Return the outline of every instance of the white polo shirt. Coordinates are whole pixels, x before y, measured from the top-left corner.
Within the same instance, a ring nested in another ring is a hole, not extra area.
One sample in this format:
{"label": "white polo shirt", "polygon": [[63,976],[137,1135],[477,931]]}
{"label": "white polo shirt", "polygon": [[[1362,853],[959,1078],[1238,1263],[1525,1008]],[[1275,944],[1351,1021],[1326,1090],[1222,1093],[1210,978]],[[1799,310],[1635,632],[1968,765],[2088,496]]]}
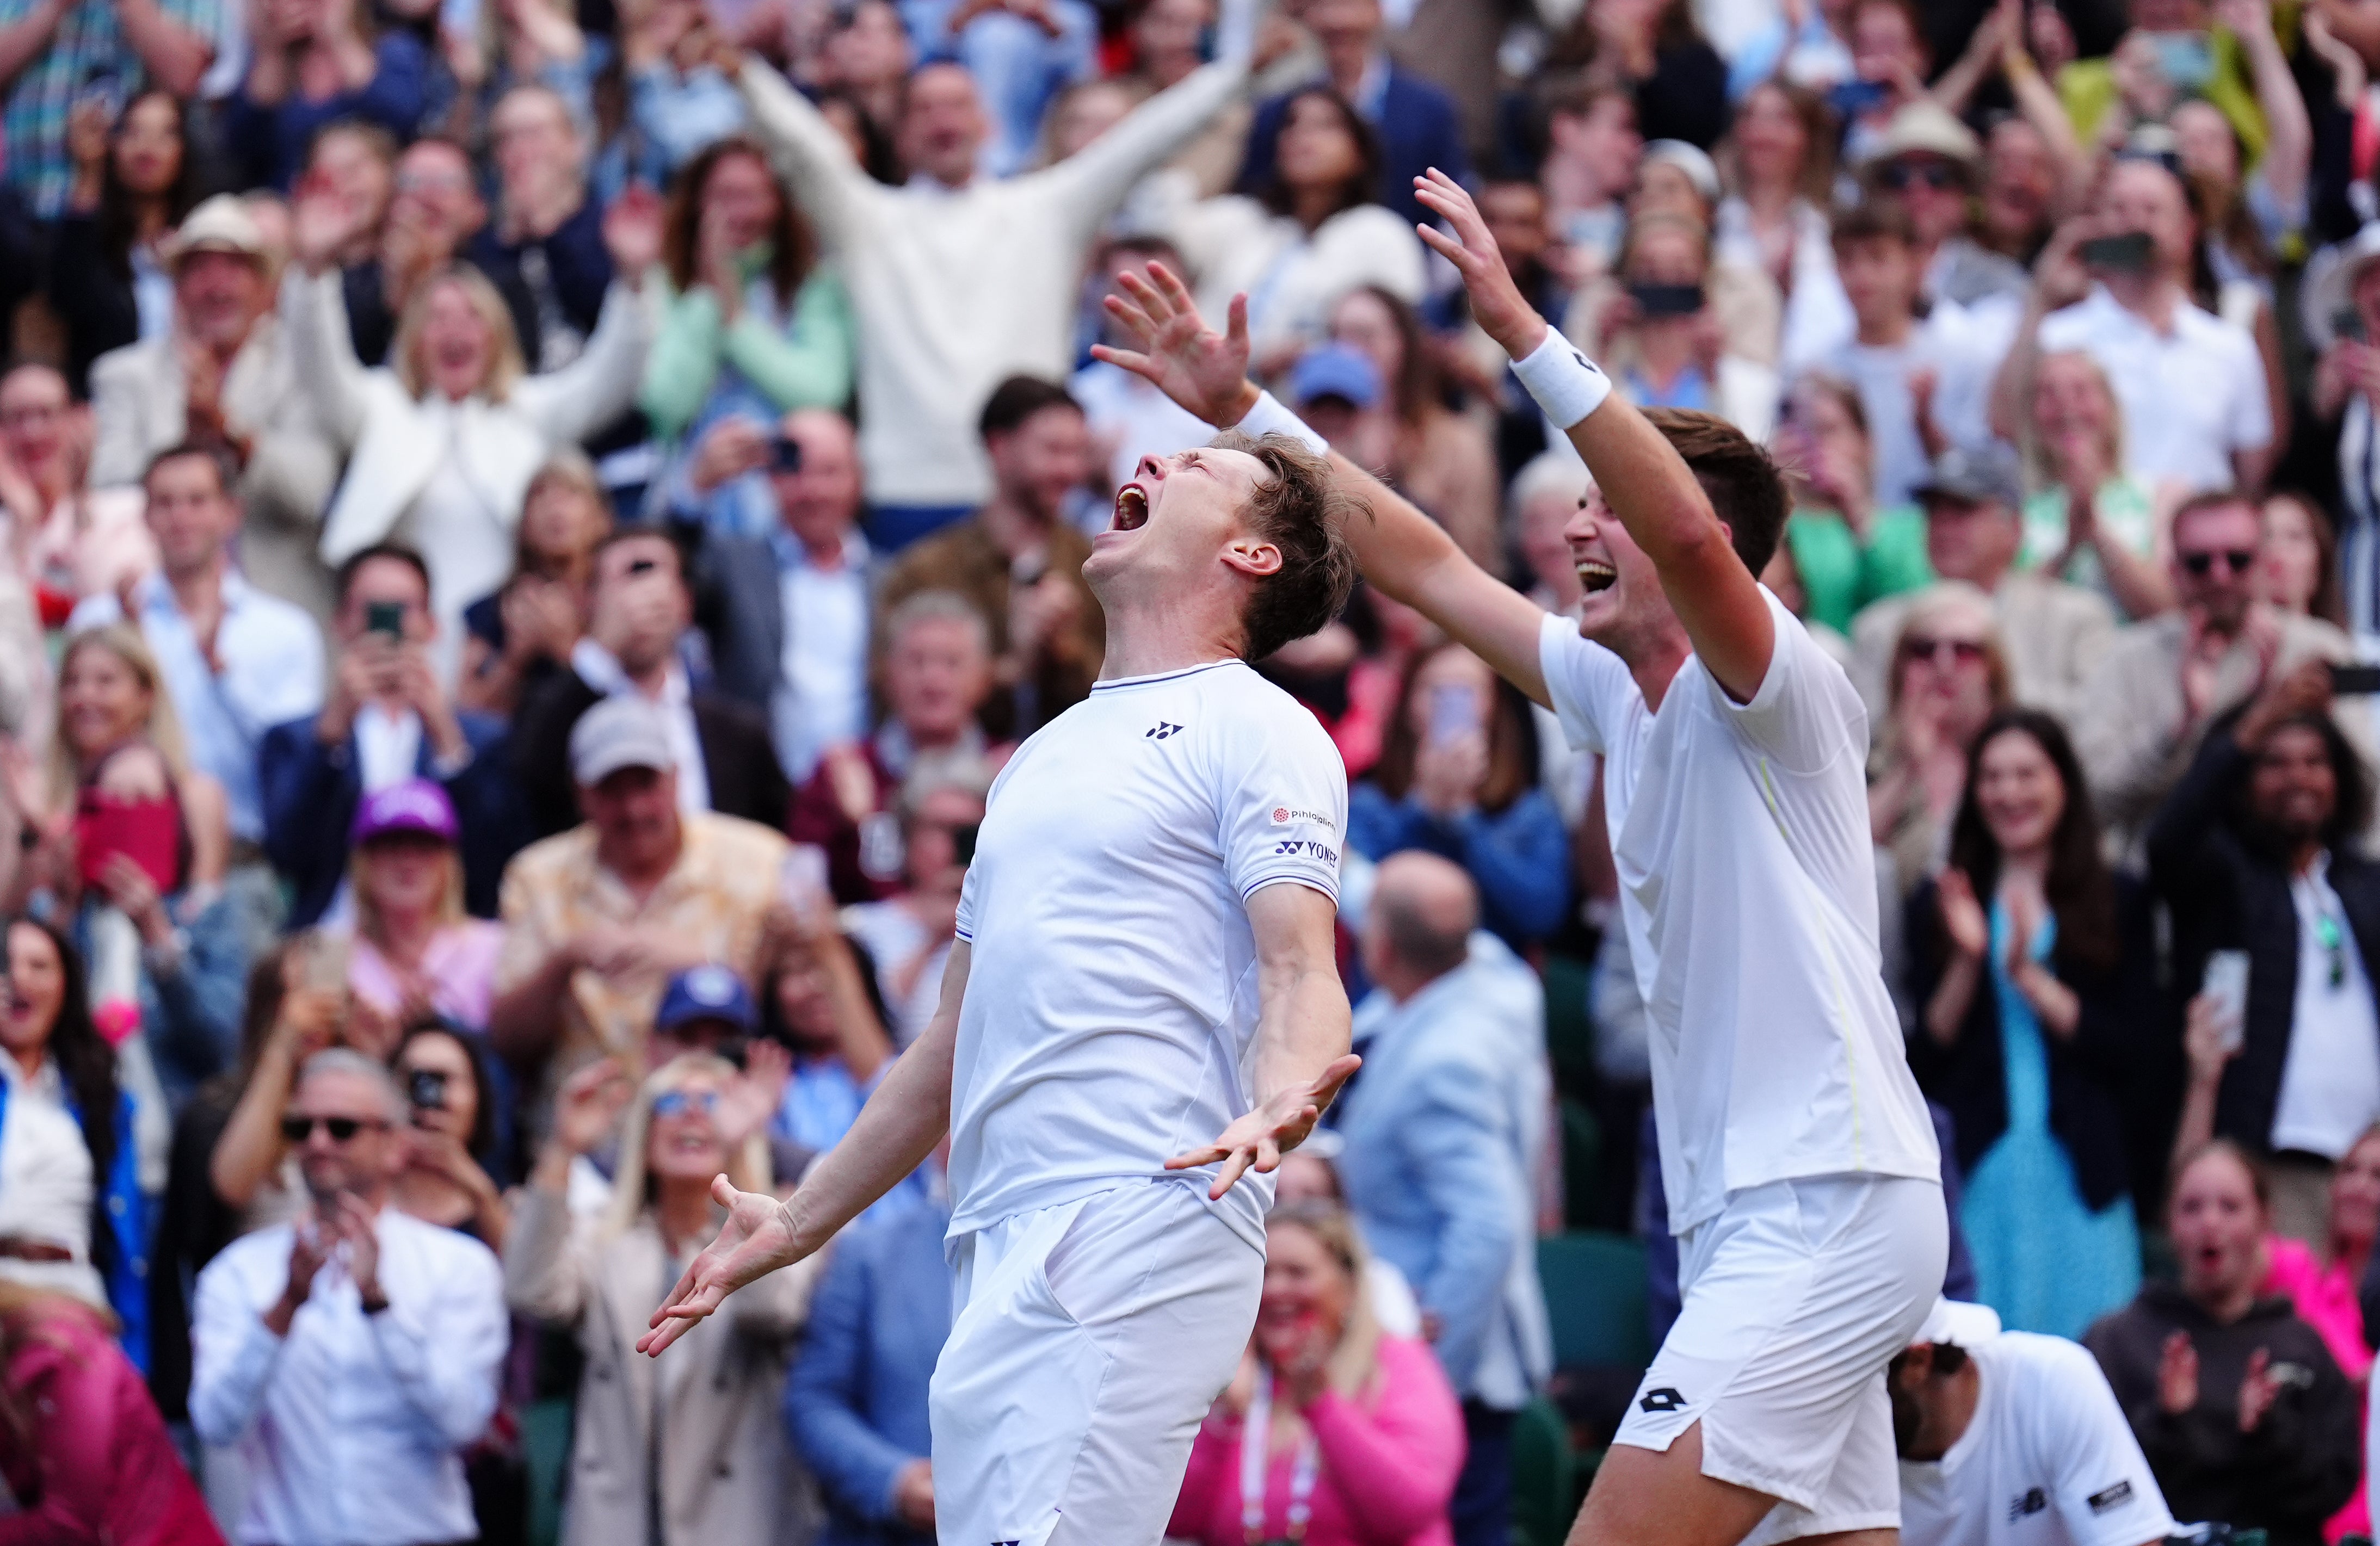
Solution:
{"label": "white polo shirt", "polygon": [[1736,705],[1696,658],[1688,657],[1653,713],[1620,657],[1581,636],[1570,618],[1546,616],[1539,652],[1552,706],[1573,746],[1606,755],[1604,792],[1633,971],[1647,1012],[1654,1102],[1673,1234],[1718,1214],[1730,1192],[1791,1178],[1861,1173],[1938,1180],[1939,1161],[1931,1123],[1906,1060],[1900,1021],[1881,974],[1874,855],[1865,791],[1866,713],[1855,687],[1799,622],[1763,586],[1776,629],[1770,669],[1750,703]]}
{"label": "white polo shirt", "polygon": [[2292,1020],[2270,1139],[2272,1149],[2302,1151],[2339,1160],[2380,1116],[2380,1012],[2343,904],[2327,881],[2328,857],[2322,853],[2307,872],[2290,880],[2299,946]]}
{"label": "white polo shirt", "polygon": [[[949,1171],[954,1238],[1012,1215],[1164,1175],[1165,1159],[1209,1141],[1249,1108],[1259,1000],[1247,898],[1268,884],[1302,883],[1336,900],[1347,800],[1344,763],[1311,712],[1236,659],[1152,676],[1105,681],[1020,746],[993,785],[960,904],[956,933],[972,949],[954,1054]],[[1214,1208],[1260,1252],[1273,1178],[1249,1173]]]}
{"label": "white polo shirt", "polygon": [[2122,307],[2104,286],[2095,286],[2084,300],[2043,319],[2037,337],[2043,352],[2082,351],[2106,370],[2122,411],[2127,471],[2146,479],[2174,478],[2192,491],[2231,488],[2237,480],[2230,456],[2236,452],[2263,450],[2272,445],[2274,430],[2263,362],[2252,337],[2243,329],[2186,302],[2177,308],[2170,332],[2160,332],[2143,318]]}
{"label": "white polo shirt", "polygon": [[2087,1349],[2059,1337],[2007,1332],[1968,1350],[1980,1374],[1978,1404],[1966,1431],[1938,1462],[1900,1462],[1903,1546],[2139,1546],[2162,1540],[2176,1530],[2156,1481],[2099,1366]]}

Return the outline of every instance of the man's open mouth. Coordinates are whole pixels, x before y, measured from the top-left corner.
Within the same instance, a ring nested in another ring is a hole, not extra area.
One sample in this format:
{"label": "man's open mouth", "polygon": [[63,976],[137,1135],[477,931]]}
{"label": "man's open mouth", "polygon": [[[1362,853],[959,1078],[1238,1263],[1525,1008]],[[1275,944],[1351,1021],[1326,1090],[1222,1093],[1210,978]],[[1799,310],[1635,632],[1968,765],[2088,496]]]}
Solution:
{"label": "man's open mouth", "polygon": [[1618,574],[1615,567],[1600,560],[1582,559],[1575,563],[1576,572],[1583,588],[1588,595],[1607,590],[1617,582]]}
{"label": "man's open mouth", "polygon": [[1115,500],[1111,531],[1127,532],[1138,529],[1147,523],[1149,511],[1148,495],[1137,484],[1128,484],[1119,490]]}

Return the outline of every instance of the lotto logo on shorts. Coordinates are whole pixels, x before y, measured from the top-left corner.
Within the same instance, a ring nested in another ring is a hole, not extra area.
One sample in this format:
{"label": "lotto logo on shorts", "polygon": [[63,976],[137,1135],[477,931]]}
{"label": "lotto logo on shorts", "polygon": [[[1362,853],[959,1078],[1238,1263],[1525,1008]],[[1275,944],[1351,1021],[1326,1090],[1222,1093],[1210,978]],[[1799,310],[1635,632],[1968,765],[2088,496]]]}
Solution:
{"label": "lotto logo on shorts", "polygon": [[1682,1393],[1671,1387],[1662,1387],[1647,1391],[1638,1403],[1642,1410],[1648,1414],[1659,1415],[1675,1412],[1683,1408],[1687,1403]]}

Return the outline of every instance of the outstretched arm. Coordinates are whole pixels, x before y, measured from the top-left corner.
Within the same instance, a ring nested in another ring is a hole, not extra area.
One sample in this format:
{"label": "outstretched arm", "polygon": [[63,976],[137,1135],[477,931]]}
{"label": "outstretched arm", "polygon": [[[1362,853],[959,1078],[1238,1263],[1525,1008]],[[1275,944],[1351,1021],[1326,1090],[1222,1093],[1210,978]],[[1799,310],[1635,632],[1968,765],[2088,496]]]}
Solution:
{"label": "outstretched arm", "polygon": [[1767,673],[1775,626],[1755,578],[1734,554],[1730,537],[1693,473],[1660,430],[1609,390],[1599,375],[1521,296],[1471,196],[1436,169],[1415,182],[1419,201],[1444,219],[1453,235],[1427,225],[1417,227],[1420,236],[1462,272],[1479,325],[1522,367],[1521,374],[1585,460],[1607,504],[1653,564],[1698,658],[1731,698],[1748,703]]}
{"label": "outstretched arm", "polygon": [[735,1289],[818,1251],[842,1226],[917,1168],[948,1129],[956,1028],[971,959],[971,947],[962,939],[953,944],[943,979],[941,1002],[929,1026],[891,1069],[845,1136],[816,1165],[794,1197],[782,1202],[764,1194],[737,1191],[722,1176],[713,1179],[712,1194],[730,1213],[716,1240],[692,1262],[650,1322],[650,1329],[637,1344],[639,1351],[655,1356],[721,1305]]}
{"label": "outstretched arm", "polygon": [[[1540,705],[1549,705],[1538,652],[1543,610],[1482,569],[1427,515],[1354,463],[1333,452],[1328,459],[1341,486],[1368,508],[1371,518],[1351,520],[1345,532],[1366,580],[1400,602],[1415,607]],[[1217,333],[1200,318],[1185,284],[1161,263],[1151,263],[1147,279],[1127,271],[1119,277],[1129,296],[1110,296],[1106,306],[1139,339],[1141,352],[1094,345],[1096,356],[1144,376],[1193,415],[1220,428],[1264,429],[1248,418],[1264,396],[1246,375],[1250,348],[1245,296],[1233,297],[1225,333]]]}

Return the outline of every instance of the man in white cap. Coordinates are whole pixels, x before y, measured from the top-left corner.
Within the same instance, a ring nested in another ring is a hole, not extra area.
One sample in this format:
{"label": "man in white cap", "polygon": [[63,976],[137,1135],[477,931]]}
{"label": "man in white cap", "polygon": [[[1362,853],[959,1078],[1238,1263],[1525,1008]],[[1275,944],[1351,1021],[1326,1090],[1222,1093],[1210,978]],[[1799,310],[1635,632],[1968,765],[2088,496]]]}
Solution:
{"label": "man in white cap", "polygon": [[1968,210],[1977,184],[1984,148],[1975,136],[1956,115],[1930,99],[1918,99],[1897,110],[1860,172],[1868,195],[1894,198],[1908,213],[1924,274],[1923,294],[1928,303],[1971,308],[1998,299],[2010,327],[2030,286],[2022,266],[1984,248],[1968,235]]}
{"label": "man in white cap", "polygon": [[2063,1338],[2003,1330],[1989,1307],[1941,1299],[1888,1374],[1901,1486],[1901,1540],[1912,1546],[2144,1546],[2177,1532],[2159,1487],[2112,1391],[2091,1352]]}
{"label": "man in white cap", "polygon": [[164,245],[176,295],[172,331],[102,356],[90,374],[95,431],[90,478],[94,487],[137,486],[152,458],[172,446],[212,441],[227,447],[238,469],[236,495],[249,514],[240,550],[248,579],[327,620],[331,610],[330,576],[317,555],[320,516],[336,481],[340,461],[298,382],[273,311],[275,267],[263,231],[241,198],[219,194],[196,207]]}

